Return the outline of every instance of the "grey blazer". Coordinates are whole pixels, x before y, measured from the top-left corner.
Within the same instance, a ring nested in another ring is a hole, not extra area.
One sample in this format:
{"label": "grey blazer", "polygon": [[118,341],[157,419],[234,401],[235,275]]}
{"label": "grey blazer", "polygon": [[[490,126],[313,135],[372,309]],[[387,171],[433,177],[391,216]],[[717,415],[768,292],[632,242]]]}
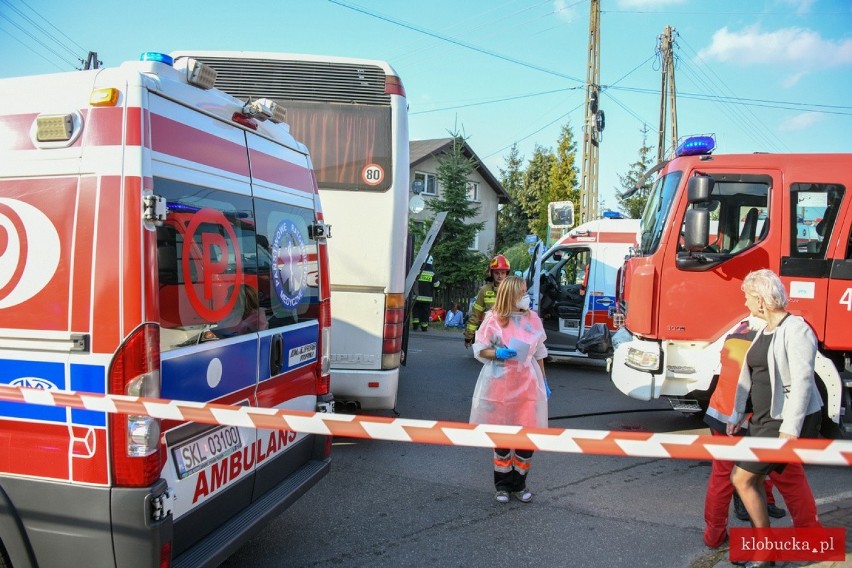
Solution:
{"label": "grey blazer", "polygon": [[[776,330],[771,340],[768,355],[768,364],[772,396],[770,408],[770,417],[782,420],[780,432],[799,437],[805,416],[821,410],[823,404],[815,383],[814,370],[817,347],[817,340],[813,331],[803,318],[790,314]],[[727,421],[732,424],[739,423],[743,418],[752,383],[751,373],[748,365],[744,363],[739,377],[733,414]]]}

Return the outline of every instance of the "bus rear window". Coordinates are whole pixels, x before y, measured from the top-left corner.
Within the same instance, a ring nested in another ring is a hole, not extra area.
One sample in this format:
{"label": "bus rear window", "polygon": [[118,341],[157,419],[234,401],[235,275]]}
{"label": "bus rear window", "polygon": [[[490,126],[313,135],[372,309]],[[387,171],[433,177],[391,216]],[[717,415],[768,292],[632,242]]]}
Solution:
{"label": "bus rear window", "polygon": [[294,137],[306,144],[310,152],[320,188],[365,191],[384,191],[390,188],[393,176],[392,167],[391,107],[385,106],[358,104],[323,103],[287,100],[280,100],[287,110],[287,121]]}

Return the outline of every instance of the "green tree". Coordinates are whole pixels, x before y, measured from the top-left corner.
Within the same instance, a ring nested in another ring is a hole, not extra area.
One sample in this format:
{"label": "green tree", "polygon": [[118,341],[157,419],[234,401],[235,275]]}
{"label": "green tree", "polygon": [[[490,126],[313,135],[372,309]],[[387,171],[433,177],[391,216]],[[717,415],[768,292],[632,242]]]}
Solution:
{"label": "green tree", "polygon": [[576,166],[577,147],[569,124],[565,123],[561,130],[555,155],[555,159],[551,166],[549,173],[549,185],[541,213],[544,219],[546,229],[548,203],[556,201],[572,201],[574,205],[574,211],[580,211],[579,173]]}
{"label": "green tree", "polygon": [[464,154],[465,139],[456,133],[451,133],[453,141],[450,151],[438,157],[437,180],[441,189],[440,196],[430,199],[427,204],[427,208],[434,213],[446,210],[447,216],[432,248],[433,264],[442,284],[450,288],[481,280],[486,272],[487,260],[483,255],[469,249],[477,232],[484,228],[484,223],[471,222],[478,212],[479,205],[468,200],[468,179],[477,166],[476,161]]}
{"label": "green tree", "polygon": [[623,176],[619,174],[620,190],[616,189],[616,197],[621,211],[631,218],[637,219],[641,217],[652,186],[652,179],[645,179],[637,191],[632,192],[643,175],[653,164],[653,158],[651,154],[653,148],[648,146],[647,141],[648,128],[643,129],[643,142],[636,161],[630,164],[628,172]]}
{"label": "green tree", "polygon": [[529,230],[529,220],[521,207],[518,197],[523,190],[524,173],[521,168],[524,159],[519,156],[517,144],[514,143],[505,159],[505,169],[501,168],[501,183],[509,195],[511,201],[503,206],[499,211],[498,216],[496,242],[496,251],[503,251],[508,247],[523,241]]}
{"label": "green tree", "polygon": [[557,159],[551,150],[537,145],[524,174],[524,187],[518,196],[519,205],[529,220],[529,231],[535,234],[542,240],[546,239],[547,226],[546,209],[550,183],[550,171]]}

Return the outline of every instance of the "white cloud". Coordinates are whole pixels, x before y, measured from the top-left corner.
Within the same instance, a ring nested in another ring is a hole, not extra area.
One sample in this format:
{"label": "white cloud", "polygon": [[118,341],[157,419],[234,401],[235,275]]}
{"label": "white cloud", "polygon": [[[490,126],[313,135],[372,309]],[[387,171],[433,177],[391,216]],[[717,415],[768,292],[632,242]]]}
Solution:
{"label": "white cloud", "polygon": [[813,112],[805,112],[807,113],[802,113],[782,122],[779,126],[779,131],[799,131],[807,129],[823,120],[824,116],[822,114]]}
{"label": "white cloud", "polygon": [[792,65],[795,70],[813,68],[829,68],[852,64],[852,38],[835,41],[822,38],[819,33],[808,29],[796,28],[787,28],[766,32],[761,31],[757,26],[750,26],[738,32],[725,27],[715,32],[710,46],[700,50],[699,55],[702,59],[736,63],[742,65],[775,64]]}
{"label": "white cloud", "polygon": [[554,0],[553,4],[555,13],[559,19],[567,23],[573,23],[576,14],[572,6],[569,6],[567,0]]}

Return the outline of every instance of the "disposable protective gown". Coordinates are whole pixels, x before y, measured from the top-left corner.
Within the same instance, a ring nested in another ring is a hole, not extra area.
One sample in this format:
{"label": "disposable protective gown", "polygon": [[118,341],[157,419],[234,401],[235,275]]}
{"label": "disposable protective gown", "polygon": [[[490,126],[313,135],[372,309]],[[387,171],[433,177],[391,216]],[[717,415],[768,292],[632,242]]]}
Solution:
{"label": "disposable protective gown", "polygon": [[[533,312],[512,313],[506,326],[502,328],[497,317],[489,310],[476,333],[473,347],[474,355],[483,365],[474,390],[470,423],[516,425],[528,427],[548,427],[548,410],[544,379],[537,360],[547,357],[547,350],[544,345],[545,333],[539,316]],[[512,337],[530,346],[526,353],[519,353],[518,357],[502,361],[487,359],[480,356],[481,350],[510,346]]]}

